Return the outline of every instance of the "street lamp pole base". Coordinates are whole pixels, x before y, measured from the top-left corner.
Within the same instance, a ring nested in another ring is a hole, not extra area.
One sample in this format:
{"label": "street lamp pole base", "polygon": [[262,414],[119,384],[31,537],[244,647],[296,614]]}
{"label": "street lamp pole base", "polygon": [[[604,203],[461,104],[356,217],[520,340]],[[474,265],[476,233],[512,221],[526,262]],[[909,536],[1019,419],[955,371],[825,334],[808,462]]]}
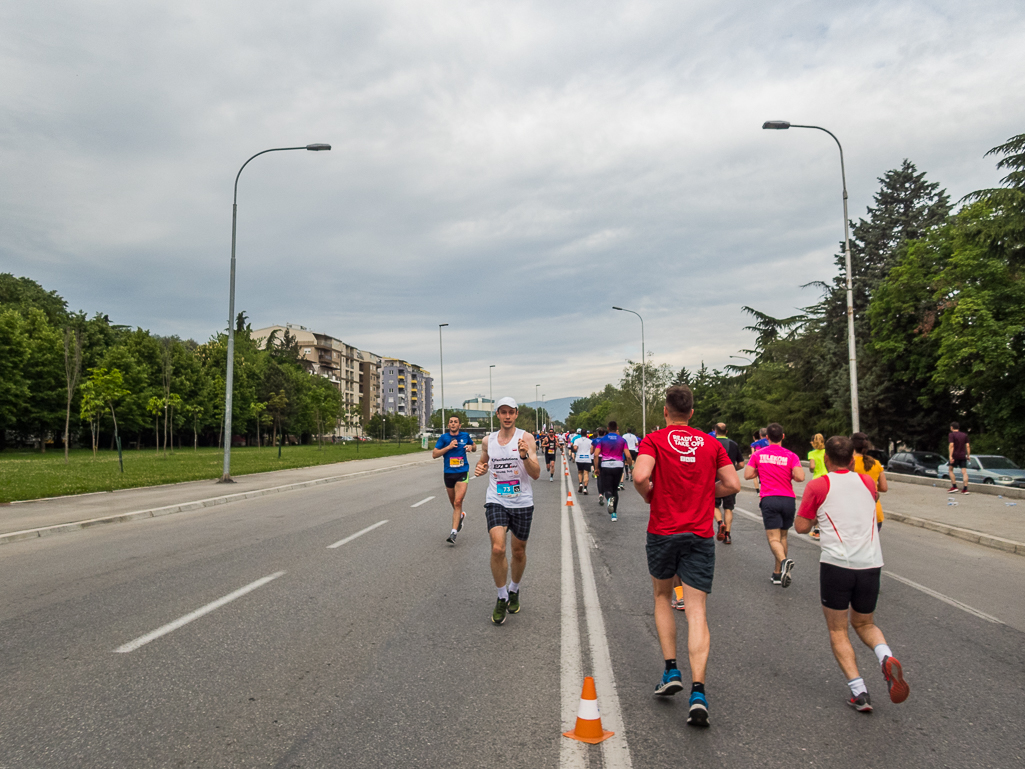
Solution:
{"label": "street lamp pole base", "polygon": [[229,474],[224,474],[216,483],[228,483],[232,484],[236,482]]}

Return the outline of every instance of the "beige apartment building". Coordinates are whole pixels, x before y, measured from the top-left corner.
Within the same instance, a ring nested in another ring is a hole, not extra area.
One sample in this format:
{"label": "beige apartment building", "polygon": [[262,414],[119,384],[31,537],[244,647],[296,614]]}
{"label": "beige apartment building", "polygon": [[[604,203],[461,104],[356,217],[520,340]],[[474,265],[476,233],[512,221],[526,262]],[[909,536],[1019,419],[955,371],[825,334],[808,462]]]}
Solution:
{"label": "beige apartment building", "polygon": [[358,424],[338,424],[331,434],[339,436],[353,437],[360,433],[360,426],[366,424],[374,414],[380,413],[382,409],[381,390],[382,357],[370,352],[362,350],[329,335],[316,332],[300,325],[286,324],[257,329],[252,332],[252,337],[262,349],[267,339],[276,330],[279,343],[287,332],[296,338],[302,358],[307,362],[312,373],[328,379],[335,385],[341,394],[343,408],[360,407]]}

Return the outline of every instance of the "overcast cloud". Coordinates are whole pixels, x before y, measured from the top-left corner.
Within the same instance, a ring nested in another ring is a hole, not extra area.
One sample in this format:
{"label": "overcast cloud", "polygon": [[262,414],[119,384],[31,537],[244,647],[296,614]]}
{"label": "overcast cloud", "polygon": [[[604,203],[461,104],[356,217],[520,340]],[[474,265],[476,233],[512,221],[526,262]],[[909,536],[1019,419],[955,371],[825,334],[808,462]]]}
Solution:
{"label": "overcast cloud", "polygon": [[956,198],[1000,179],[986,150],[1025,129],[1025,6],[1015,2],[571,2],[155,2],[5,0],[0,15],[0,270],[30,277],[65,296],[73,309],[108,312],[113,321],[203,341],[226,324],[232,183],[245,158],[265,148],[328,141],[331,153],[270,153],[247,166],[239,185],[237,309],[245,309],[255,327],[290,321],[438,370],[437,324],[445,322],[446,404],[488,391],[488,365],[495,362],[495,393],[532,401],[537,381],[549,399],[588,393],[619,377],[627,357],[640,358],[638,319],[610,310],[616,304],[642,312],[655,363],[722,366],[751,340],[742,304],[782,316],[818,298],[804,283],[833,276],[832,255],[843,234],[838,155],[830,137],[816,131],[762,132],[766,118],[824,125],[844,141],[852,217],[863,215],[882,174],[908,157]]}

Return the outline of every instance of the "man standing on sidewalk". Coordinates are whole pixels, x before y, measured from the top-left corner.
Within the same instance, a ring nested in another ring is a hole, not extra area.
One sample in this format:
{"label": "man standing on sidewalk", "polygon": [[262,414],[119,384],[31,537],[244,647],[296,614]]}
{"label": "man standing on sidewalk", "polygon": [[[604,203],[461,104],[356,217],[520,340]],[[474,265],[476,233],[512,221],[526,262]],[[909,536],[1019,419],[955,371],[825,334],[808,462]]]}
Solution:
{"label": "man standing on sidewalk", "polygon": [[970,445],[968,435],[960,430],[957,421],[950,424],[950,432],[948,436],[948,446],[949,462],[948,467],[951,484],[948,493],[958,491],[955,479],[955,468],[960,468],[963,482],[961,494],[968,494],[968,472],[967,468],[970,457]]}
{"label": "man standing on sidewalk", "polygon": [[[488,474],[489,482],[485,503],[485,510],[491,545],[491,568],[498,595],[498,599],[491,618],[494,624],[500,625],[505,622],[507,613],[517,614],[520,610],[519,592],[526,561],[526,546],[534,512],[531,481],[538,479],[541,471],[537,456],[537,447],[533,436],[515,427],[518,409],[514,399],[505,396],[496,403],[500,430],[488,435],[482,443],[482,455],[475,468],[475,476]],[[506,532],[511,533],[511,565],[507,555]]]}
{"label": "man standing on sidewalk", "polygon": [[771,583],[786,588],[792,581],[791,572],[795,564],[788,556],[787,534],[794,522],[796,511],[796,496],[792,485],[794,481],[803,482],[805,475],[798,456],[793,452],[780,446],[785,436],[781,425],[773,423],[766,428],[769,445],[755,452],[749,460],[744,472],[744,478],[749,481],[757,477],[760,483],[760,508],[769,545],[775,560]]}
{"label": "man standing on sidewalk", "polygon": [[716,498],[738,493],[740,487],[738,476],[722,444],[688,425],[693,415],[693,394],[689,387],[681,385],[668,388],[664,409],[666,427],[646,435],[641,442],[633,477],[634,487],[651,506],[646,545],[648,568],[653,581],[655,623],[665,663],[665,669],[655,695],[673,695],[685,688],[676,658],[676,620],[670,600],[673,593],[674,576],[681,580],[688,621],[688,653],[692,683],[687,723],[696,726],[708,726],[708,705],[704,684],[710,641],[706,612],[706,599],[711,590],[715,557],[713,514]]}
{"label": "man standing on sidewalk", "polygon": [[805,488],[795,528],[800,533],[807,533],[817,524],[821,531],[820,582],[820,597],[829,632],[832,650],[850,688],[849,706],[860,712],[871,713],[872,707],[866,685],[858,670],[855,654],[848,633],[848,620],[863,643],[874,651],[888,686],[891,702],[901,703],[909,696],[909,687],[904,679],[901,664],[893,655],[882,633],[874,623],[883,560],[876,528],[875,503],[878,496],[874,482],[870,477],[850,471],[854,453],[853,441],[843,436],[833,436],[825,444],[825,462],[828,474],[815,479]]}
{"label": "man standing on sidewalk", "polygon": [[433,458],[444,457],[444,480],[450,502],[453,508],[452,529],[446,542],[455,545],[457,533],[461,530],[465,516],[462,507],[466,492],[469,467],[465,451],[476,451],[476,447],[470,435],[460,430],[462,420],[457,416],[451,416],[448,420],[448,431],[440,436],[432,453]]}
{"label": "man standing on sidewalk", "polygon": [[[718,528],[716,539],[725,544],[732,544],[731,529],[736,500],[736,494],[721,497],[716,500],[717,506],[715,511]],[[720,422],[715,427],[715,437],[723,446],[735,469],[739,470],[742,463],[742,455],[738,444],[727,437],[727,429],[725,424]],[[721,506],[722,513],[718,512]]]}

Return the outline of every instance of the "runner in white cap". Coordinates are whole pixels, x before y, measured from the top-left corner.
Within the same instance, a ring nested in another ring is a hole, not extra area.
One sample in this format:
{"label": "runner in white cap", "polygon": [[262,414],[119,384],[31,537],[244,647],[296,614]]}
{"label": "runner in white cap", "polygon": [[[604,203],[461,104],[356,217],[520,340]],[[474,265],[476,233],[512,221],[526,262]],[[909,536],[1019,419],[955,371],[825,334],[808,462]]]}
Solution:
{"label": "runner in white cap", "polygon": [[[533,504],[531,481],[539,478],[541,471],[537,456],[536,442],[533,435],[515,427],[518,411],[515,400],[506,396],[496,403],[496,415],[500,424],[500,430],[485,437],[482,443],[482,455],[475,468],[475,476],[489,474],[489,482],[485,503],[485,510],[491,543],[491,568],[498,594],[498,600],[492,615],[492,623],[500,625],[504,623],[507,613],[517,614],[520,610],[520,584],[526,563],[526,546],[532,520]],[[511,559],[507,558],[506,532],[511,532]]]}

